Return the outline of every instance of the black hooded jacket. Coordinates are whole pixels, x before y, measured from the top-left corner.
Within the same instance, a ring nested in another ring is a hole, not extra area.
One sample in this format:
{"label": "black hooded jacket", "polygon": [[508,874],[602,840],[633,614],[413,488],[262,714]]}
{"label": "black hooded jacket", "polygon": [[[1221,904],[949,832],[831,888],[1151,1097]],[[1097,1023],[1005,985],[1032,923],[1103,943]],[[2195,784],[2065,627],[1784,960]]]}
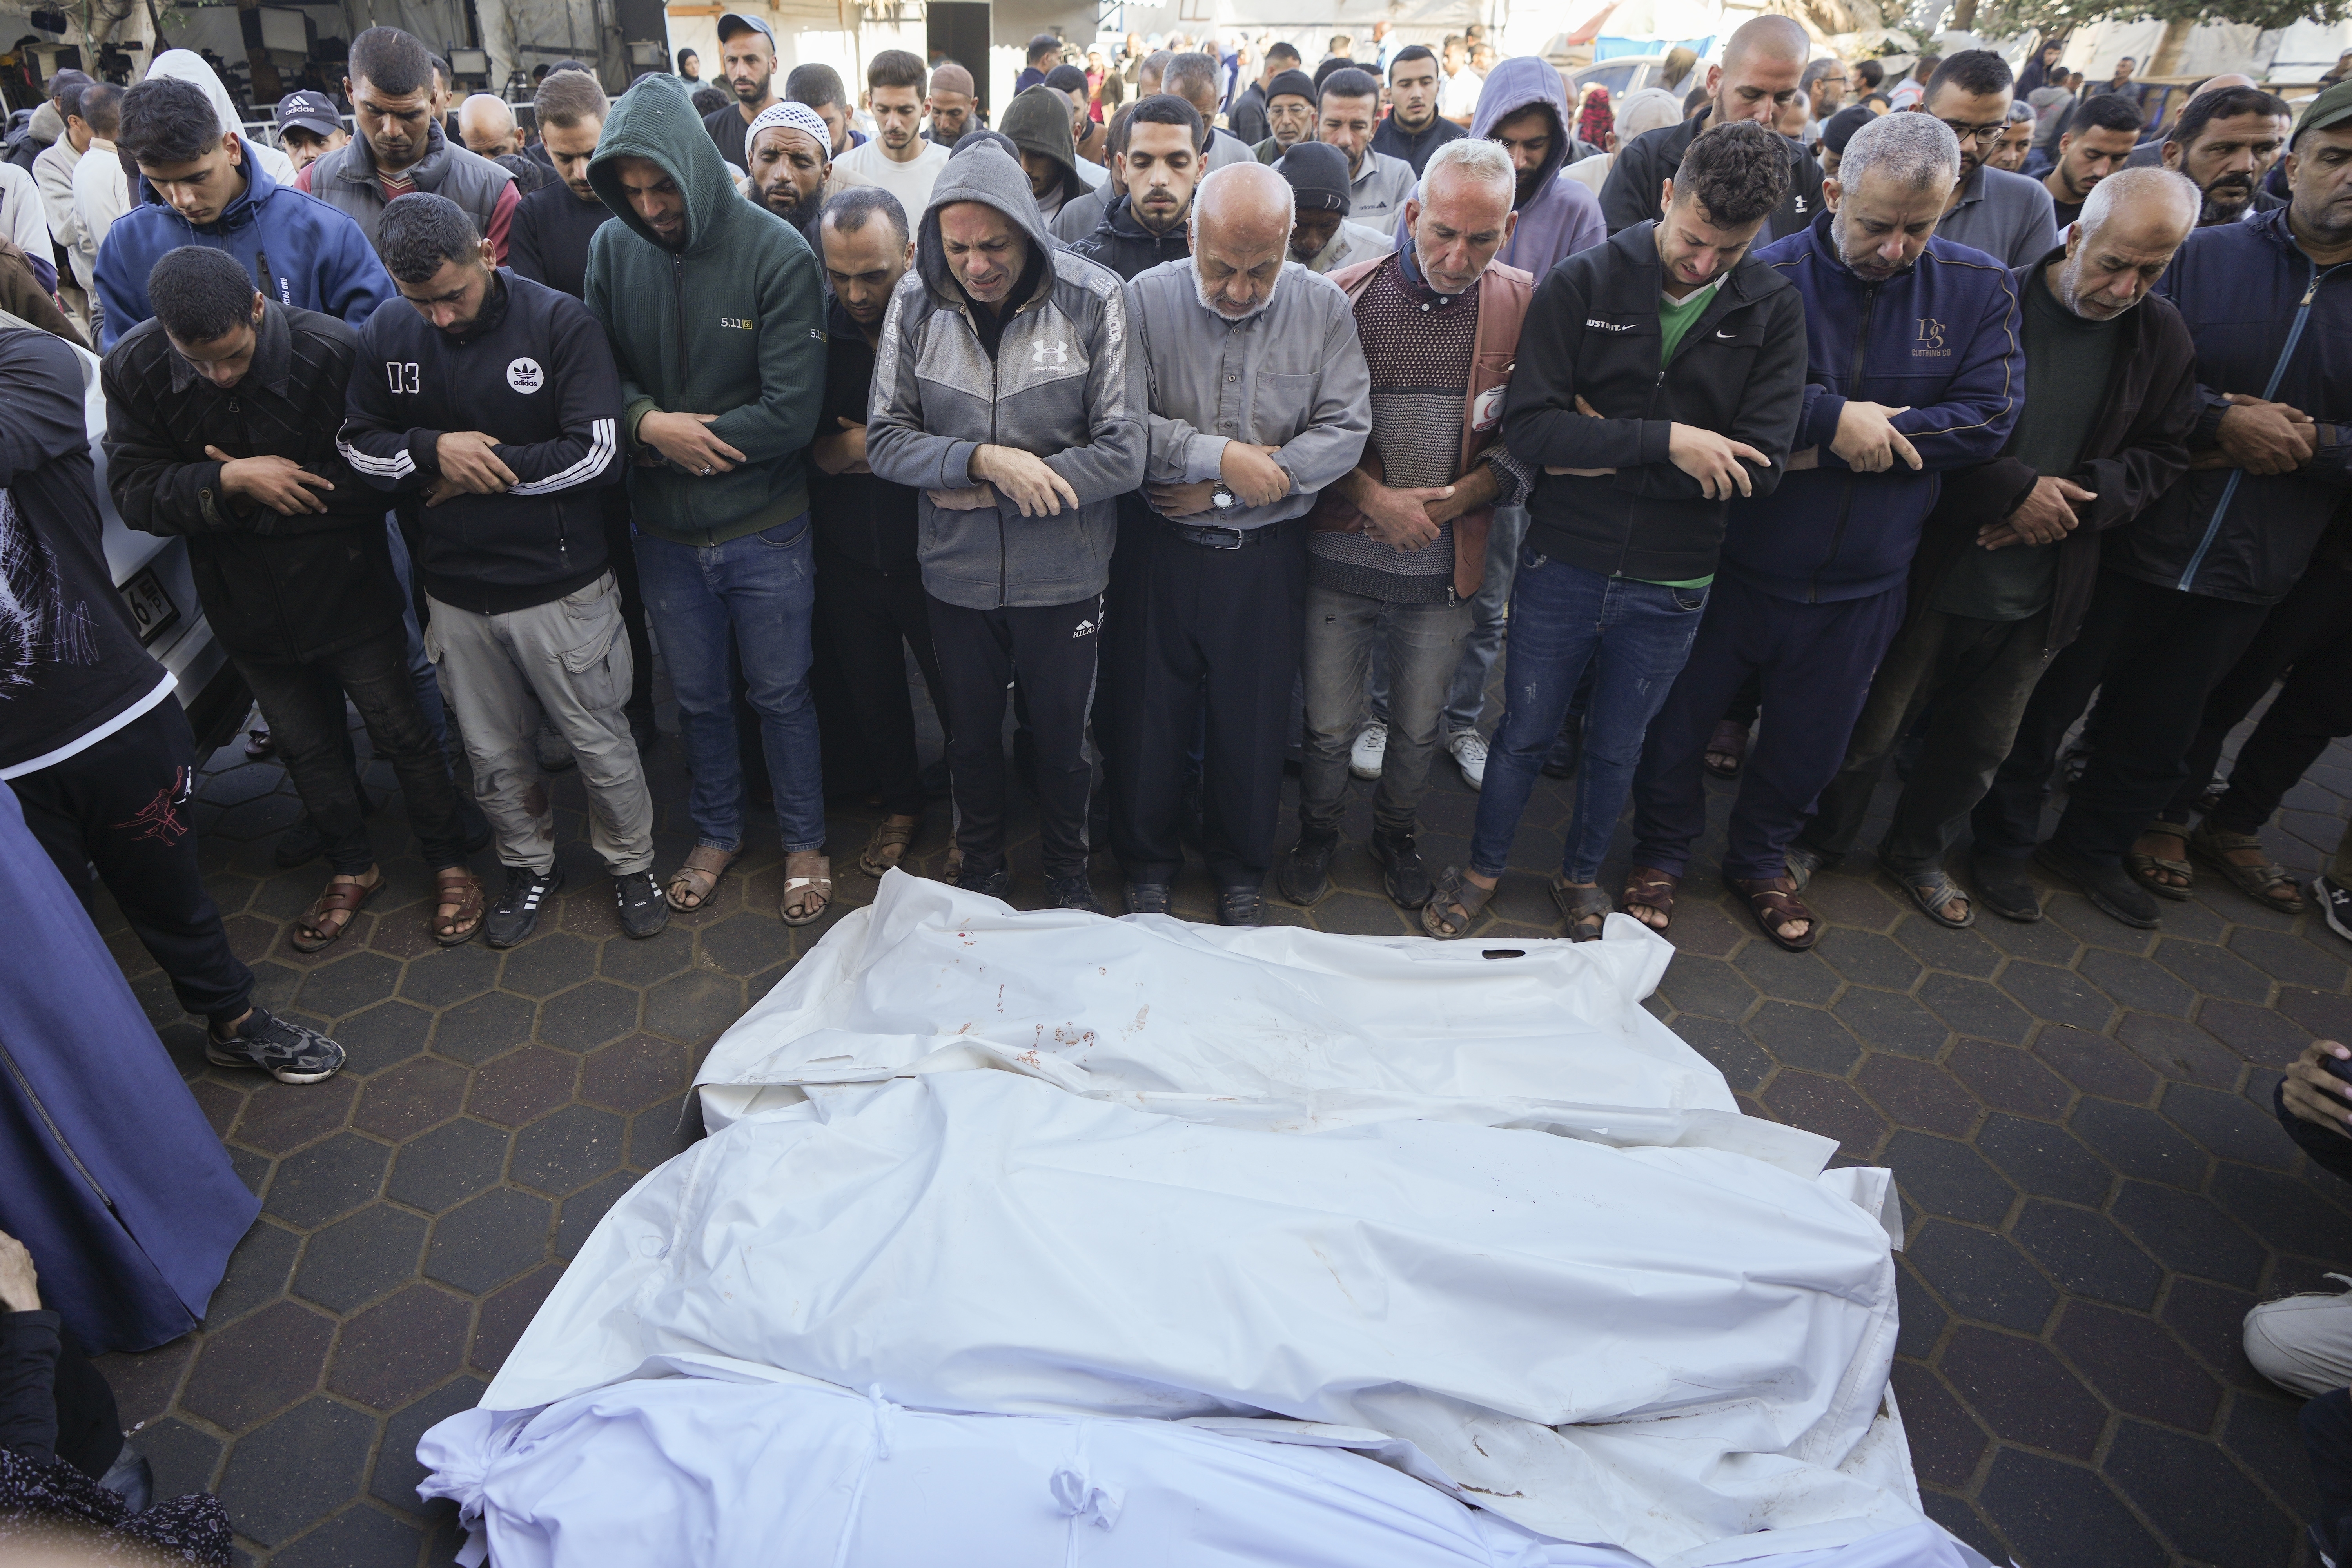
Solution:
{"label": "black hooded jacket", "polygon": [[1131,198],[1122,195],[1112,205],[1097,228],[1070,246],[1072,252],[1116,270],[1123,279],[1130,280],[1157,264],[1191,256],[1187,225],[1181,220],[1164,235],[1156,235],[1142,226],[1132,214]]}
{"label": "black hooded jacket", "polygon": [[[1711,107],[1687,120],[1639,135],[1622,149],[1601,194],[1601,205],[1612,236],[1638,223],[1662,218],[1659,199],[1664,181],[1675,174],[1690,145],[1706,128],[1713,112]],[[1789,193],[1769,220],[1760,244],[1804,230],[1825,207],[1822,193],[1823,173],[1818,162],[1795,141],[1786,141],[1791,163]]]}

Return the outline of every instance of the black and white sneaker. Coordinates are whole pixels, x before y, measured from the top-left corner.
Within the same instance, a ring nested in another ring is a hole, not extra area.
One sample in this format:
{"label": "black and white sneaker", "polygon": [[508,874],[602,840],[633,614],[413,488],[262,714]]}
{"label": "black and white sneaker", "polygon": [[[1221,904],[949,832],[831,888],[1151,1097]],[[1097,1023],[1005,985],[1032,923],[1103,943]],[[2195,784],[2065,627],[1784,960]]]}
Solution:
{"label": "black and white sneaker", "polygon": [[278,1016],[256,1005],[236,1028],[235,1036],[226,1038],[208,1027],[206,1034],[206,1057],[213,1065],[257,1067],[270,1073],[278,1081],[291,1085],[313,1084],[331,1077],[344,1066],[345,1051],[337,1042],[305,1026]]}
{"label": "black and white sneaker", "polygon": [[563,878],[560,865],[541,875],[526,868],[507,868],[506,889],[487,914],[482,927],[488,946],[498,949],[511,948],[528,939],[534,931],[543,903],[562,888]]}
{"label": "black and white sneaker", "polygon": [[669,908],[666,895],[648,870],[613,877],[619,921],[625,934],[633,939],[648,939],[665,930]]}
{"label": "black and white sneaker", "polygon": [[2311,882],[2311,892],[2328,928],[2341,938],[2352,942],[2352,889],[2322,873]]}

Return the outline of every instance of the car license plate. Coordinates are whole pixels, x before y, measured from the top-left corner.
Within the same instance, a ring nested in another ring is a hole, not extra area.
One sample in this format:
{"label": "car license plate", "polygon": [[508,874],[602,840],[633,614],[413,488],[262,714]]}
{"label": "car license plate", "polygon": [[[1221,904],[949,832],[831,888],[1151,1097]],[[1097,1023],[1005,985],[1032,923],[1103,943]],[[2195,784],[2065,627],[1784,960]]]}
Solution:
{"label": "car license plate", "polygon": [[140,571],[119,588],[142,644],[150,644],[179,620],[181,613],[152,568]]}

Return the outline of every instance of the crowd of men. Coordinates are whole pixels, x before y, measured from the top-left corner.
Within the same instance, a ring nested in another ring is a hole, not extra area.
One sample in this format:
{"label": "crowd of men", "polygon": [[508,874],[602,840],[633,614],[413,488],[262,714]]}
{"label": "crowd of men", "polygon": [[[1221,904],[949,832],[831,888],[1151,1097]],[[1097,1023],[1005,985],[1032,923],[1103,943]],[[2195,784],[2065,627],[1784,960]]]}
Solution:
{"label": "crowd of men", "polygon": [[[709,901],[770,801],[786,859],[780,916],[804,926],[832,902],[824,759],[856,754],[884,810],[856,864],[879,878],[921,841],[929,799],[907,668],[912,660],[945,732],[956,881],[1004,897],[1013,774],[1036,796],[1050,901],[1099,912],[1088,863],[1106,828],[1128,911],[1162,912],[1192,842],[1230,924],[1328,894],[1356,778],[1373,779],[1368,852],[1390,897],[1441,938],[1474,930],[1508,867],[1537,777],[1577,777],[1551,894],[1579,940],[1620,909],[1664,931],[1707,827],[1706,775],[1738,777],[1719,861],[1767,938],[1795,952],[1817,939],[1807,879],[1854,847],[1885,769],[1910,758],[1878,858],[1929,920],[2040,919],[2028,858],[2117,920],[2148,928],[2193,885],[2192,856],[2276,910],[2305,906],[2257,830],[2347,716],[2344,415],[2352,399],[2352,84],[2328,89],[2291,127],[2228,83],[2194,100],[2149,167],[2103,109],[2065,133],[2046,180],[1999,169],[2017,84],[1996,55],[1958,52],[1927,74],[1910,110],[1819,124],[1826,167],[1789,128],[1826,106],[1804,30],[1769,16],[1733,33],[1694,114],[1623,142],[1598,186],[1561,175],[1578,124],[1558,71],[1533,58],[1494,63],[1467,126],[1449,125],[1432,51],[1397,47],[1385,68],[1267,58],[1257,145],[1214,124],[1234,82],[1208,53],[1143,60],[1137,97],[1098,125],[1048,68],[982,129],[961,69],[879,53],[857,102],[826,67],[780,73],[763,23],[720,20],[729,100],[701,111],[677,78],[647,77],[614,102],[585,70],[551,70],[539,89],[535,158],[486,110],[447,136],[425,47],[384,26],[352,41],[354,134],[299,103],[283,123],[302,166],[282,178],[205,81],[163,72],[97,103],[138,184],[91,257],[112,501],[131,527],[185,537],[204,613],[251,689],[307,813],[279,858],[329,868],[289,941],[322,951],[382,889],[345,704],[396,777],[435,888],[424,921],[437,943],[523,942],[562,885],[548,772],[577,766],[620,928],[639,937]],[[93,863],[223,1059],[313,1082],[341,1062],[335,1043],[260,1008],[202,885],[186,812],[196,757],[171,682],[122,619],[102,558],[79,364],[52,333],[2,332],[0,770],[69,879]],[[677,693],[693,847],[657,868],[645,767],[655,644]],[[1481,795],[1466,864],[1433,875],[1416,829],[1431,766],[1448,753]],[[2206,798],[2222,735],[2288,678],[2217,804]],[[2054,835],[2039,826],[2063,742],[2096,696]],[[2352,936],[2352,849],[2313,890]],[[1633,864],[1613,889],[1601,868],[1630,802]],[[1508,662],[1491,750],[1479,727],[1496,658]],[[1299,748],[1296,837],[1279,807],[1291,749]],[[486,889],[469,858],[493,844],[502,878]],[[548,169],[528,193],[504,158]]]}

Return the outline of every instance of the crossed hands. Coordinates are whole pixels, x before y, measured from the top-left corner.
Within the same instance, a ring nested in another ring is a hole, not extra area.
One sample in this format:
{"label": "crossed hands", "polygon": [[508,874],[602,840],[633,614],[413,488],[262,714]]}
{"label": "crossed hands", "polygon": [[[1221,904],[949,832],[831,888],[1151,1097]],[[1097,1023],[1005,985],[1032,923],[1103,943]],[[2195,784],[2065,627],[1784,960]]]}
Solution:
{"label": "crossed hands", "polygon": [[2317,447],[2317,426],[2313,417],[2284,403],[2269,402],[2242,394],[2229,394],[2230,407],[2220,421],[2217,447],[2198,453],[2190,463],[2191,469],[2240,468],[2255,475],[2276,475],[2294,471],[2311,460]]}
{"label": "crossed hands", "polygon": [[[1698,482],[1706,500],[1715,500],[1752,495],[1752,481],[1748,463],[1769,468],[1769,457],[1751,446],[1703,428],[1676,422],[1670,425],[1668,454],[1670,462]],[[1547,465],[1547,475],[1599,478],[1615,474],[1614,468],[1585,468]],[[1602,417],[1588,400],[1580,395],[1575,401],[1578,413],[1588,417]]]}

